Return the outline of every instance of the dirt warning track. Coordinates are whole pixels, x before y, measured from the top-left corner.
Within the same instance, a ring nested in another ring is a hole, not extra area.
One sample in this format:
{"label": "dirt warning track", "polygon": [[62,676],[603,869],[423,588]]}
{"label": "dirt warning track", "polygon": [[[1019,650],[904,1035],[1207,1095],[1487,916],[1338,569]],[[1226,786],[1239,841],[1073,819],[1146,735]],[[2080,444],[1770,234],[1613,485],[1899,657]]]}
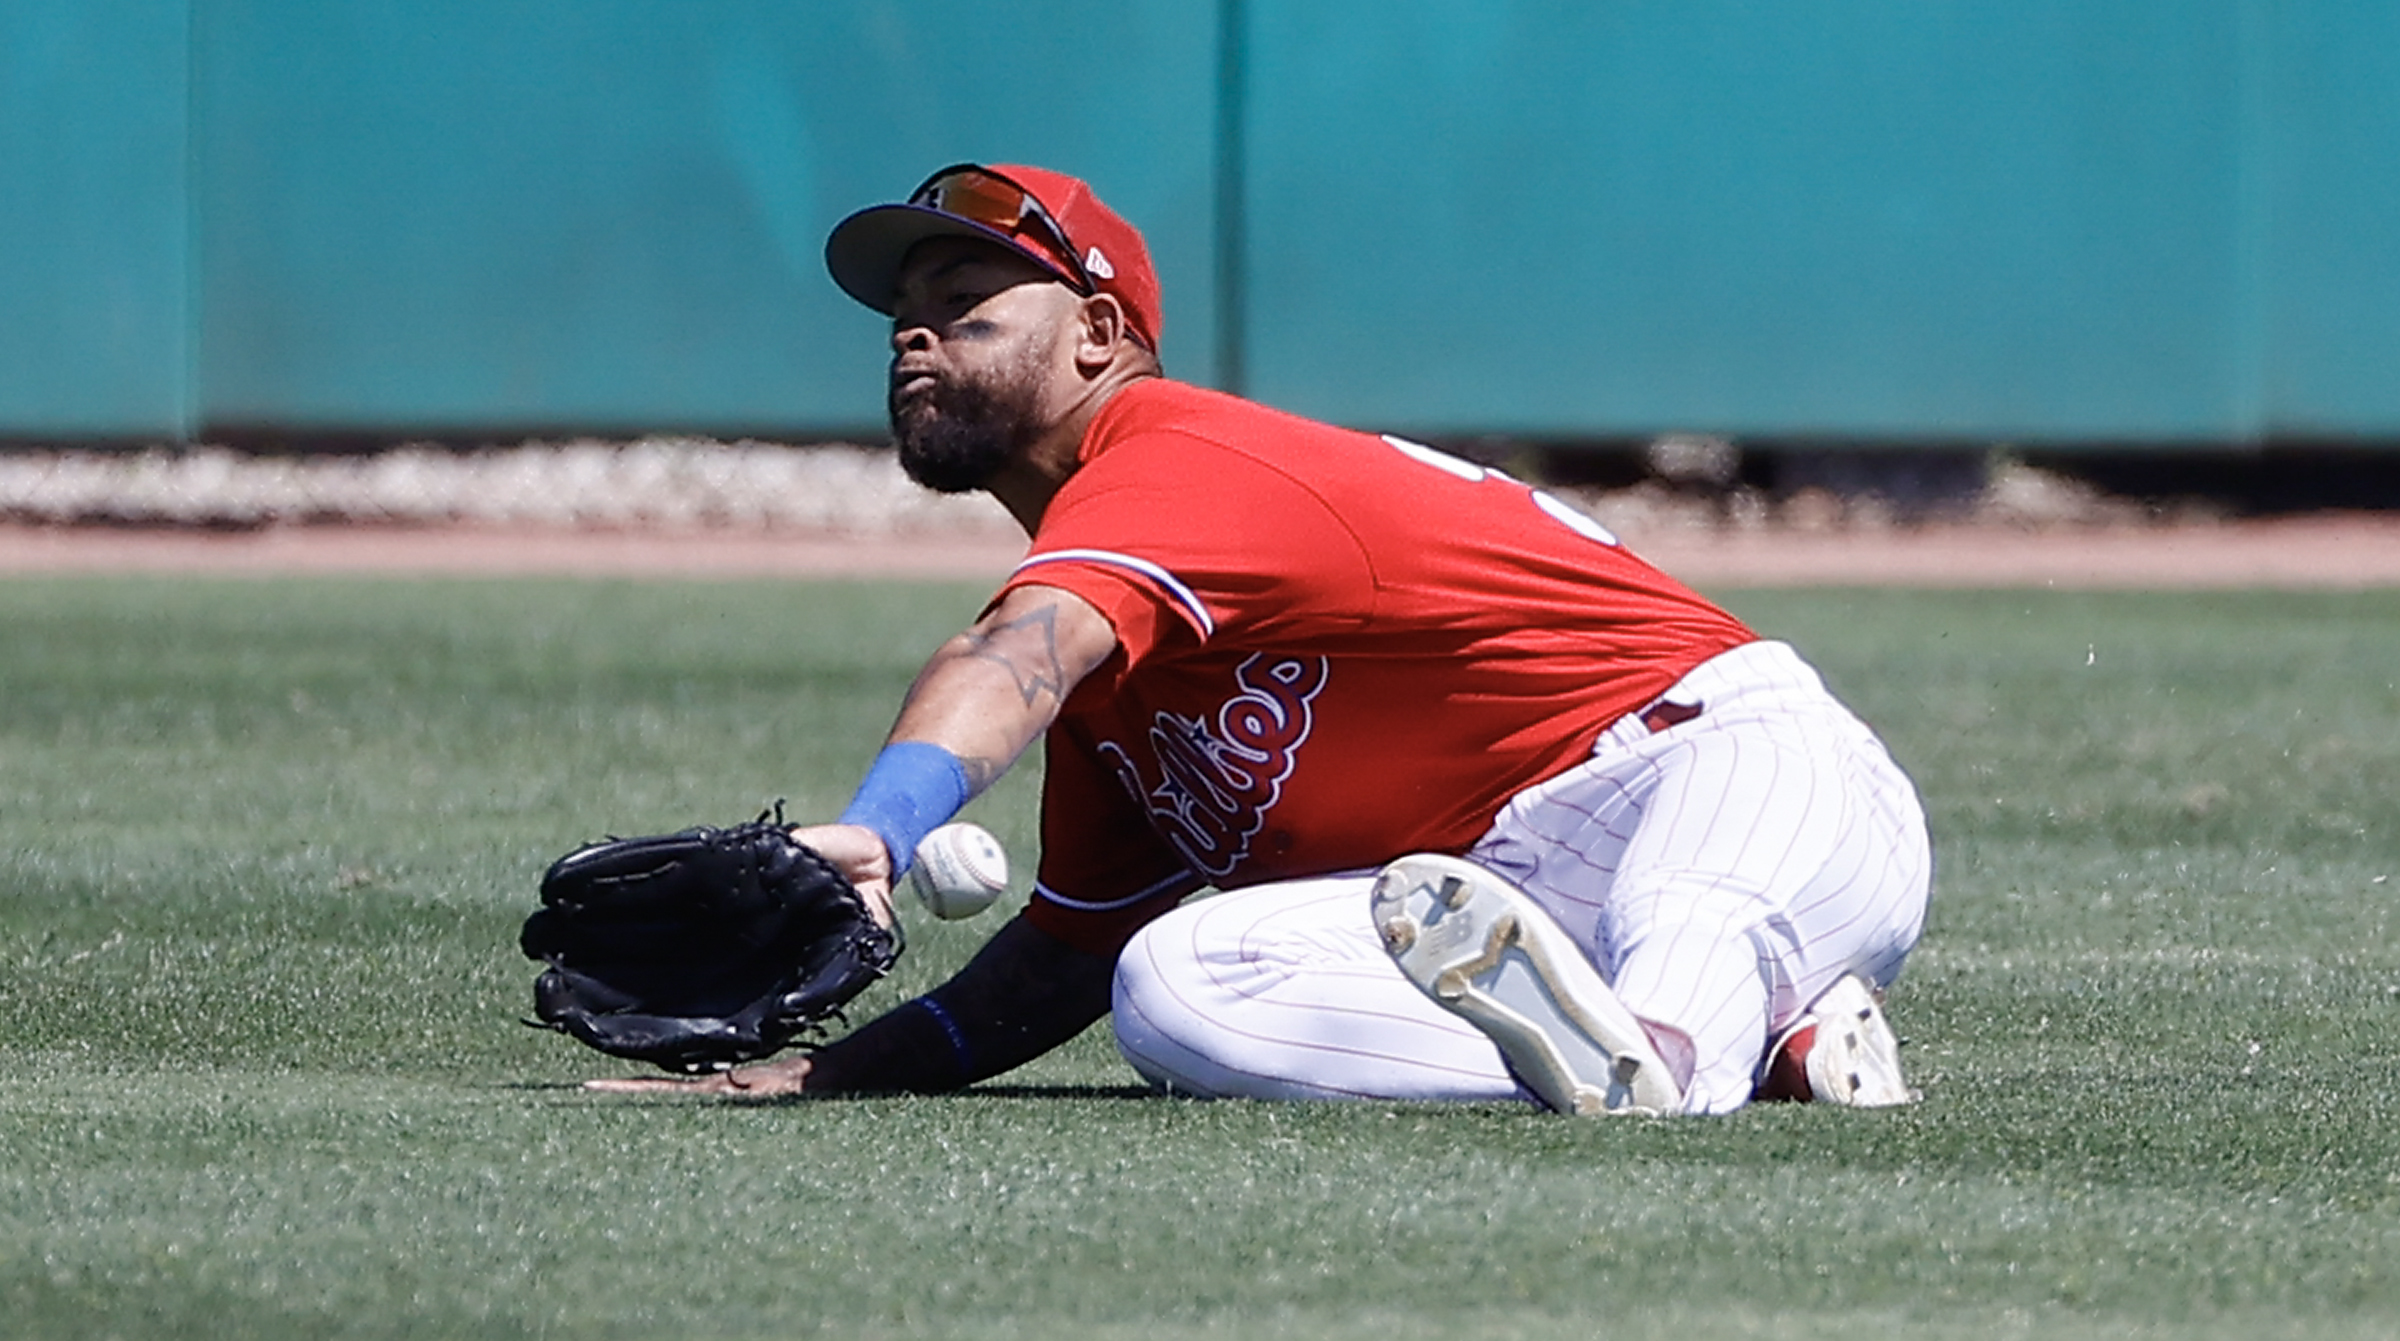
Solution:
{"label": "dirt warning track", "polygon": [[[218,531],[165,528],[0,526],[0,574],[107,573],[266,575],[320,573],[465,576],[748,577],[877,576],[996,580],[1022,555],[1022,541],[991,533],[853,536],[745,530],[606,530],[328,525]],[[1625,537],[1638,553],[1684,580],[1703,587],[1876,585],[2090,589],[2353,588],[2400,586],[2400,519],[2368,514],[2338,514],[2273,520],[2037,530],[1977,525],[1811,531],[1778,528],[1709,530],[1678,528]]]}

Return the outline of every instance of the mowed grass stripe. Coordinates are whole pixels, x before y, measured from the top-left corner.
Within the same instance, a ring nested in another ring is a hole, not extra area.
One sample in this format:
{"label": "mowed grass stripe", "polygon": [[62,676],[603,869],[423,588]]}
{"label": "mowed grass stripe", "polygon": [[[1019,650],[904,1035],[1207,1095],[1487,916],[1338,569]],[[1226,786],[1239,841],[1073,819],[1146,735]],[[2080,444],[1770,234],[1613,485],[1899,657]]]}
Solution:
{"label": "mowed grass stripe", "polygon": [[[571,1082],[616,1069],[555,1036],[519,1027],[531,974],[512,942],[542,865],[582,838],[743,816],[784,796],[798,816],[839,806],[920,659],[981,603],[972,587],[863,584],[76,579],[0,583],[0,1335],[1374,1336],[2043,1335],[2387,1335],[2400,1326],[2400,961],[2390,937],[2400,826],[2400,600],[2391,595],[1732,592],[1738,613],[1806,649],[1925,786],[1940,862],[1932,929],[1892,1005],[1926,1103],[1896,1114],[1759,1108],[1722,1122],[1572,1123],[1513,1109],[1179,1103],[1141,1095],[1102,1032],[968,1096],[724,1107],[599,1099]],[[994,924],[916,921],[905,966],[871,1008],[940,980]],[[1034,851],[1030,769],[975,808],[1021,858]]]}

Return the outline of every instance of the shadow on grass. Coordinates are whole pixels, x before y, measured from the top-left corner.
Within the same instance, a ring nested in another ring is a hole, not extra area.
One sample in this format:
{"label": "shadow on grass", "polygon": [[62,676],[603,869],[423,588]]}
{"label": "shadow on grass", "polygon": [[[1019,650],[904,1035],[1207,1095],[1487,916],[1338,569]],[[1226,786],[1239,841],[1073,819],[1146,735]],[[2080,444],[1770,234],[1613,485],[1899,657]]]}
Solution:
{"label": "shadow on grass", "polygon": [[963,1096],[1017,1099],[1152,1100],[1170,1097],[1151,1087],[1139,1085],[1000,1084],[976,1086],[960,1092]]}
{"label": "shadow on grass", "polygon": [[[1122,1101],[1162,1099],[1172,1097],[1142,1085],[1000,1084],[976,1086],[943,1094],[926,1095],[897,1091],[747,1097],[723,1096],[736,1103],[759,1104],[835,1103],[897,1099],[990,1098],[1013,1100],[1089,1100]],[[514,1081],[498,1083],[498,1089],[530,1093],[586,1093],[580,1080],[561,1081]],[[643,1098],[647,1095],[617,1095],[616,1098]]]}

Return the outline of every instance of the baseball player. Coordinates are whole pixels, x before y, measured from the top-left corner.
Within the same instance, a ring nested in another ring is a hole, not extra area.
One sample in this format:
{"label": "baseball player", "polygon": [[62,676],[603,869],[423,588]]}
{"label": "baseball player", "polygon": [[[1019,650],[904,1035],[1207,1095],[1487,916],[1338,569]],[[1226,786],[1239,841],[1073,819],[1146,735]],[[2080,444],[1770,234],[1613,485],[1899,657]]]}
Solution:
{"label": "baseball player", "polygon": [[1031,548],[979,619],[930,658],[841,820],[797,831],[882,900],[918,843],[1040,740],[1046,759],[1038,881],[1031,903],[948,982],[820,1050],[706,1078],[594,1083],[754,1094],[950,1089],[1010,1070],[1110,1014],[1123,1056],[1158,1087],[1195,1096],[1531,1101],[1575,1113],[1726,1113],[1760,1096],[1879,1106],[1911,1099],[1879,1000],[1921,932],[1931,868],[1925,824],[1912,783],[1802,659],[1637,558],[1596,522],[1512,478],[1403,439],[1327,426],[1162,376],[1160,292],[1142,237],[1078,180],[1034,167],[965,165],[938,171],[906,201],[852,214],[829,237],[828,267],[846,293],[892,318],[889,413],[902,464],[928,488],[992,493],[1025,528]]}

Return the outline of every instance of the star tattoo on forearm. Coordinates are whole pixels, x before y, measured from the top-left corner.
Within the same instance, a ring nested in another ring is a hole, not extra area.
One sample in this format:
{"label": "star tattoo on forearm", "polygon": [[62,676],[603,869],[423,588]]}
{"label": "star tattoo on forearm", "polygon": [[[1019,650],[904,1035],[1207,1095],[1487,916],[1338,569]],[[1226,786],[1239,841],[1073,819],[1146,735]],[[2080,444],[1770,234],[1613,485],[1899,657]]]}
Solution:
{"label": "star tattoo on forearm", "polygon": [[1067,677],[1058,652],[1055,605],[1045,605],[970,637],[966,658],[992,663],[1008,672],[1025,705],[1031,707],[1045,695],[1057,700],[1064,698]]}

